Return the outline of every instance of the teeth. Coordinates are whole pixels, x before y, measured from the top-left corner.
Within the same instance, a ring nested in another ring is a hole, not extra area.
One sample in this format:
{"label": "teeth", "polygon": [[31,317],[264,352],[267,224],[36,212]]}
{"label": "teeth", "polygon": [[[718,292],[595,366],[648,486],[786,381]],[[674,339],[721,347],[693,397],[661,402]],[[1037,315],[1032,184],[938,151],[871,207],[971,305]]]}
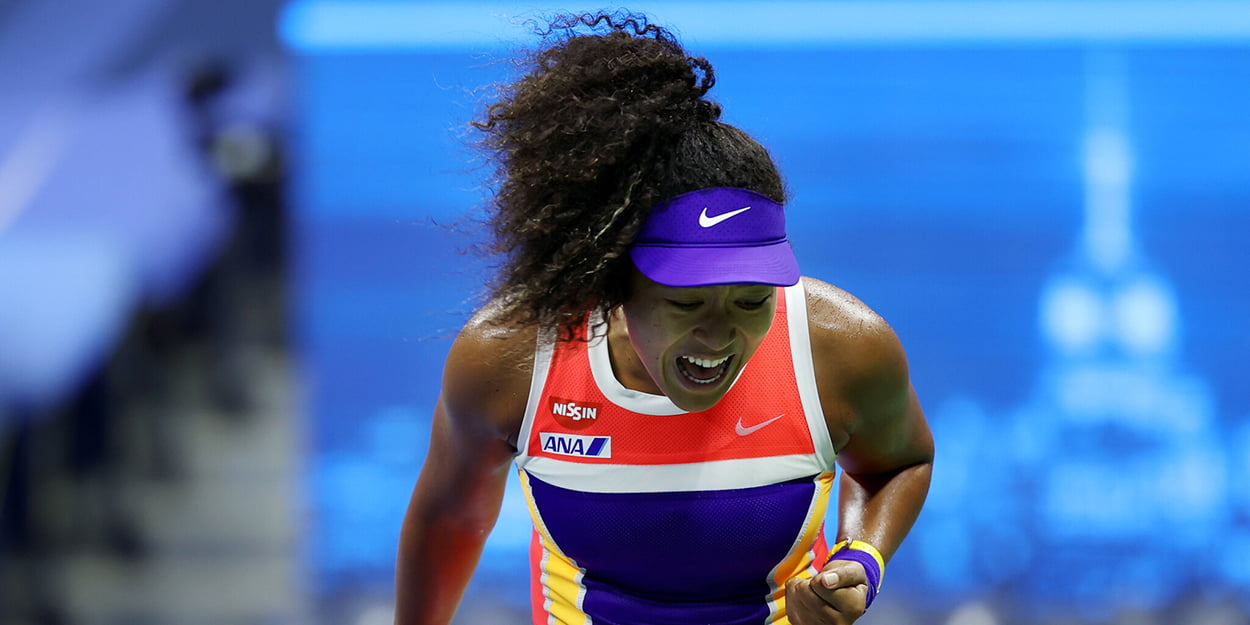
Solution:
{"label": "teeth", "polygon": [[713,368],[719,366],[728,360],[729,356],[714,360],[710,360],[689,356],[681,356],[687,361],[704,368]]}

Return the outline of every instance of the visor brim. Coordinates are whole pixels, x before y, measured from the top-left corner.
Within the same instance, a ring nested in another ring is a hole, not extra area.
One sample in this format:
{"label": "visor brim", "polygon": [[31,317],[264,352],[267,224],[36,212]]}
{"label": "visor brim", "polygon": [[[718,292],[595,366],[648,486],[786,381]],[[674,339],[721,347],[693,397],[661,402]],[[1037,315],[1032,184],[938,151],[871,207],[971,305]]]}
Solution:
{"label": "visor brim", "polygon": [[714,246],[636,245],[629,252],[635,265],[643,274],[656,283],[673,287],[695,287],[728,284],[763,284],[779,286],[792,286],[800,280],[800,274],[797,261],[788,240],[752,246]]}

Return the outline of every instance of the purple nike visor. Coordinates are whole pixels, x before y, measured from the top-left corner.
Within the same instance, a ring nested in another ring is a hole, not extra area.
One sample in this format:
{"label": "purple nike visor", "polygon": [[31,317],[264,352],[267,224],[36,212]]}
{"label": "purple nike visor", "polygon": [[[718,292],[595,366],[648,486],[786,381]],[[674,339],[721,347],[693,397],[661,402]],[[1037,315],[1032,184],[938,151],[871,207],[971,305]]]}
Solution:
{"label": "purple nike visor", "polygon": [[786,286],[795,285],[800,277],[798,264],[786,234],[783,209],[777,202],[757,192],[739,188],[713,187],[681,194],[654,206],[630,249],[630,256],[639,270],[654,282],[672,287],[692,287],[725,284],[763,284]]}

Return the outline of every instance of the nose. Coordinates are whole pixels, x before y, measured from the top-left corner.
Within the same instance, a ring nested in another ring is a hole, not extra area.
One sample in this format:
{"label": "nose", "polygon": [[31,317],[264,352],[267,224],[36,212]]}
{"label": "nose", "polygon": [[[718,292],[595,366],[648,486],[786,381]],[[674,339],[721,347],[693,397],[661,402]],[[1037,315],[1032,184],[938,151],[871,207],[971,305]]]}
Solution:
{"label": "nose", "polygon": [[728,348],[732,343],[735,333],[730,317],[725,313],[718,311],[710,311],[701,317],[693,332],[694,338],[712,353],[719,354]]}

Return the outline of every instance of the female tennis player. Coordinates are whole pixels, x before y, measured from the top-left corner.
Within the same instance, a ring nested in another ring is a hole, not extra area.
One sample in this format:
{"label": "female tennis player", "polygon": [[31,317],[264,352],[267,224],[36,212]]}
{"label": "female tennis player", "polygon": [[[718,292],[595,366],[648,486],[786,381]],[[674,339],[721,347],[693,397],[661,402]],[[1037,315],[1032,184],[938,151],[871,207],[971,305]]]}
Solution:
{"label": "female tennis player", "polygon": [[[786,234],[783,180],[765,148],[742,131],[719,121],[720,107],[705,98],[714,81],[713,67],[642,16],[620,13],[558,17],[521,75],[476,122],[499,173],[491,224],[501,267],[490,298],[459,334],[448,356],[428,454],[404,520],[398,555],[396,623],[445,625],[451,621],[498,514],[507,476],[515,463],[534,524],[530,566],[533,623],[620,625],[752,624],[837,625],[855,622],[875,599],[888,561],[916,520],[928,490],[934,443],[910,382],[903,348],[885,321],[853,296],[820,280],[802,278]],[[834,500],[837,521],[825,523]]]}

